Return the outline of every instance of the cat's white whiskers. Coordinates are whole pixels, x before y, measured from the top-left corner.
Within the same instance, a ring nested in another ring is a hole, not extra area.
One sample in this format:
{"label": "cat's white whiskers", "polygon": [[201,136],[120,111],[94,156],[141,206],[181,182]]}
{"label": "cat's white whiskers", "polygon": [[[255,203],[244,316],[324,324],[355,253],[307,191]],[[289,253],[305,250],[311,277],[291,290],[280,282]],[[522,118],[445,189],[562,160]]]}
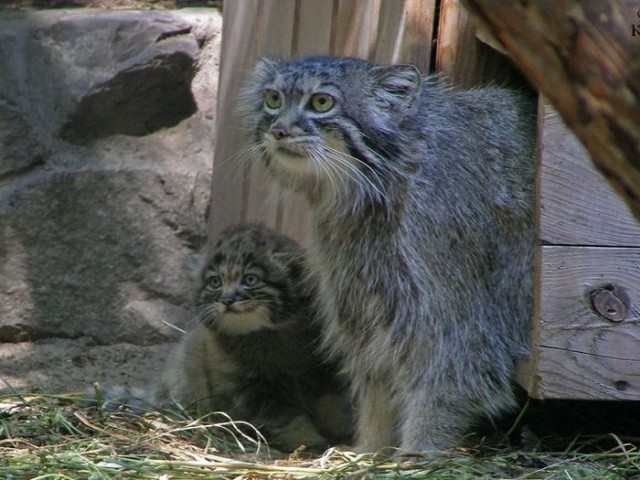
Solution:
{"label": "cat's white whiskers", "polygon": [[[335,203],[339,197],[339,182],[341,182],[343,177],[343,171],[339,169],[337,165],[326,161],[326,157],[322,155],[325,152],[320,148],[315,150],[309,155],[313,157],[313,162],[317,167],[319,173],[321,170],[328,179],[331,185],[331,192]],[[316,185],[319,185],[320,175],[316,175]]]}
{"label": "cat's white whiskers", "polygon": [[216,314],[213,304],[199,304],[195,316],[196,320],[201,323],[208,324],[212,324],[215,320],[216,317],[215,312]]}
{"label": "cat's white whiskers", "polygon": [[[345,152],[337,151],[345,160],[351,160],[359,165],[361,165],[375,177],[376,183],[363,172],[359,171],[366,178],[369,183],[376,191],[380,199],[385,199],[386,195],[382,192],[384,189],[384,183],[378,171],[364,161],[346,153]],[[371,151],[368,153],[377,159],[378,165],[387,167],[387,161],[379,155]]]}
{"label": "cat's white whiskers", "polygon": [[370,179],[355,165],[350,161],[352,160],[367,167],[375,174],[374,170],[363,162],[352,156],[336,150],[326,147],[328,157],[333,160],[339,162],[345,169],[347,171],[352,173],[355,180],[366,187],[369,187],[379,195],[382,195],[380,190],[376,184]]}
{"label": "cat's white whiskers", "polygon": [[[316,149],[309,151],[309,158],[312,167],[314,171],[314,191],[319,191],[317,190],[322,187],[320,182],[323,172],[327,173],[323,163]],[[332,182],[332,180],[328,174],[330,182]]]}
{"label": "cat's white whiskers", "polygon": [[382,181],[373,168],[372,168],[364,162],[352,156],[340,151],[324,145],[324,153],[331,163],[338,164],[343,167],[342,171],[350,174],[349,176],[354,182],[360,186],[365,196],[369,196],[373,199],[384,200],[385,196],[380,187],[362,171],[357,166],[353,164],[352,160],[368,168],[374,175],[377,180],[382,184]]}

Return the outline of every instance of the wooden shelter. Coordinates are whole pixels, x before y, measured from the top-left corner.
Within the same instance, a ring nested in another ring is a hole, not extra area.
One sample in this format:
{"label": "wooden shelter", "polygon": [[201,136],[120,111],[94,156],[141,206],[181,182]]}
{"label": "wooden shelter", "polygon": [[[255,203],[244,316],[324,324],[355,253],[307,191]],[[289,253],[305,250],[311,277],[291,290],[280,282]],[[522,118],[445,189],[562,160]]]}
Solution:
{"label": "wooden shelter", "polygon": [[[541,97],[539,115],[539,165],[537,199],[539,248],[536,263],[535,307],[532,316],[532,355],[519,368],[519,381],[535,398],[610,399],[640,399],[640,223],[591,164],[586,150]],[[269,182],[260,164],[243,164],[237,157],[244,143],[244,133],[232,109],[239,85],[257,58],[262,56],[287,57],[311,54],[351,55],[383,63],[413,63],[424,72],[445,72],[453,84],[464,87],[495,82],[524,82],[508,58],[479,39],[475,27],[457,0],[237,0],[224,3],[223,45],[218,107],[218,134],[214,167],[210,229],[212,240],[225,226],[242,221],[260,221],[304,242],[308,231],[308,211],[303,199],[295,203],[269,202]]]}

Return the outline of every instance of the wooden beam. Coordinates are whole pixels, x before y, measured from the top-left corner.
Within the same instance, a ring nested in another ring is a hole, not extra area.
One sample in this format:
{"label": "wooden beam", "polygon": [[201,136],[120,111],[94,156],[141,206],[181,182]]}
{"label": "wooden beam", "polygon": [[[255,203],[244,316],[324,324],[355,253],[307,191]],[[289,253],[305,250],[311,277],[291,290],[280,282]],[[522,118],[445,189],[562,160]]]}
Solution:
{"label": "wooden beam", "polygon": [[538,398],[608,400],[640,400],[640,332],[638,328],[640,317],[640,248],[541,246],[537,261],[537,277],[539,292],[535,304],[536,317],[532,337],[532,352],[528,366],[528,375],[521,375],[520,379],[531,396]]}
{"label": "wooden beam", "polygon": [[595,165],[630,206],[635,216],[640,219],[640,21],[638,14],[640,6],[636,0],[530,0],[522,3],[509,0],[464,0],[465,5],[482,27],[492,35],[534,85],[542,91],[588,150]]}
{"label": "wooden beam", "polygon": [[584,246],[617,246],[640,247],[640,222],[634,217],[629,208],[592,164],[584,147],[567,127],[554,109],[547,103],[542,101],[539,118],[539,154],[538,183],[539,225],[538,238],[545,244]]}

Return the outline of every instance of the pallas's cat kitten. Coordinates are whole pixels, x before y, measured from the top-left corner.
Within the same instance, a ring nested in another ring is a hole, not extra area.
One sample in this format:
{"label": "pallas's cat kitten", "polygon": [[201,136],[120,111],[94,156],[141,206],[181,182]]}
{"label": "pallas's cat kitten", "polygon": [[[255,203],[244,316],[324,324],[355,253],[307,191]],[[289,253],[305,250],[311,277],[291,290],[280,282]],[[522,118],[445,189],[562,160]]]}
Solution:
{"label": "pallas's cat kitten", "polygon": [[313,448],[325,448],[329,441],[343,440],[350,430],[349,409],[341,395],[342,386],[332,365],[318,354],[320,336],[311,299],[316,287],[308,270],[305,251],[289,237],[259,225],[244,225],[225,230],[200,270],[196,307],[199,324],[189,332],[169,359],[160,395],[187,404],[196,402],[201,412],[224,411],[237,420],[246,420],[263,429],[270,443],[282,449],[292,450],[302,445]]}
{"label": "pallas's cat kitten", "polygon": [[311,207],[311,264],[320,274],[320,295],[324,316],[324,342],[343,362],[355,389],[359,449],[371,450],[394,445],[408,451],[439,449],[457,444],[475,421],[486,415],[496,415],[515,406],[511,383],[516,359],[528,353],[528,321],[530,317],[534,239],[532,214],[534,174],[535,100],[522,91],[493,87],[460,92],[443,86],[437,79],[424,77],[411,65],[379,66],[354,58],[309,57],[290,61],[259,61],[244,91],[240,109],[252,131],[248,152],[258,152],[278,185],[286,191],[303,193]]}
{"label": "pallas's cat kitten", "polygon": [[151,389],[112,386],[100,391],[87,391],[88,405],[99,403],[108,410],[125,406],[146,410],[174,401],[199,414],[223,411],[234,420],[245,420],[259,428],[272,446],[291,451],[303,445],[313,449],[322,449],[333,443],[348,441],[352,431],[351,407],[346,391],[344,378],[340,378],[336,366],[319,353],[320,333],[313,296],[317,294],[317,281],[308,268],[305,250],[290,238],[260,225],[239,225],[224,231],[211,252],[192,273],[197,277],[196,312],[197,323],[168,355],[162,376]]}

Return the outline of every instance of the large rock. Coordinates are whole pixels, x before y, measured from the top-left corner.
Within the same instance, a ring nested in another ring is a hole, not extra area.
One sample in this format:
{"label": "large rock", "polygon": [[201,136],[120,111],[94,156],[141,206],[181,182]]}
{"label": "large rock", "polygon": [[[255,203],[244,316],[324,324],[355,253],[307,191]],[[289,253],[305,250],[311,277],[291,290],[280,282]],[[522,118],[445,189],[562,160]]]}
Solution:
{"label": "large rock", "polygon": [[2,351],[2,344],[40,340],[51,350],[50,338],[83,339],[83,350],[95,345],[131,344],[149,346],[173,340],[179,336],[170,324],[185,329],[190,319],[191,286],[183,272],[184,261],[204,243],[212,161],[221,17],[215,9],[189,12],[143,12],[59,11],[0,14],[0,377],[16,377],[16,365]]}
{"label": "large rock", "polygon": [[[144,344],[162,341],[152,329],[148,329],[149,339],[140,339],[139,325],[130,325],[131,316],[121,315],[130,302],[144,301],[171,302],[177,305],[188,305],[190,298],[188,284],[182,268],[191,249],[200,243],[204,230],[202,212],[193,211],[192,202],[195,195],[204,195],[208,187],[207,177],[176,171],[169,174],[147,170],[120,170],[114,171],[91,170],[57,173],[24,186],[0,214],[5,252],[0,275],[0,342],[55,336],[69,338],[89,336],[99,343],[129,341]],[[129,330],[136,330],[136,336],[129,335]]]}
{"label": "large rock", "polygon": [[7,102],[0,99],[0,180],[11,175],[22,173],[32,167],[42,163],[44,154],[42,146],[32,133],[29,125],[20,114],[18,110]]}

